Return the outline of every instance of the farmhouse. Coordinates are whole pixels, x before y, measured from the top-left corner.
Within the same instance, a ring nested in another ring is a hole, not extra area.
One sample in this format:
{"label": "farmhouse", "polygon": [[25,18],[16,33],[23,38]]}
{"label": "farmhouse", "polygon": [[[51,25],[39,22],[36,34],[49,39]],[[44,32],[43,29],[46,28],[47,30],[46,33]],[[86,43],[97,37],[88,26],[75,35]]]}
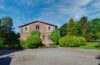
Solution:
{"label": "farmhouse", "polygon": [[[36,31],[34,30],[39,30],[41,36],[42,42],[43,44],[47,46],[53,43],[50,39],[51,38],[49,38],[51,34],[57,27],[56,25],[51,24],[44,22],[39,21],[35,21],[24,25],[19,26],[20,30],[20,40],[24,40],[31,34],[29,33]],[[34,40],[34,39],[33,38],[33,40]]]}

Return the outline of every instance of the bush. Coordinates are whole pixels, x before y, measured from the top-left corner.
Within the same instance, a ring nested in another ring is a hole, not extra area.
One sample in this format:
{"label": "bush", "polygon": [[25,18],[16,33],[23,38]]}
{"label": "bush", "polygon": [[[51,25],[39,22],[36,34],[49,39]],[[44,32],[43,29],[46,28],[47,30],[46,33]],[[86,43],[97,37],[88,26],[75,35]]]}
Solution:
{"label": "bush", "polygon": [[83,45],[87,44],[86,43],[86,39],[83,37],[74,36],[70,37],[66,36],[67,37],[63,37],[59,39],[59,42],[60,46],[65,47],[77,47]]}
{"label": "bush", "polygon": [[69,43],[66,37],[63,37],[59,39],[59,45],[63,47],[68,47],[69,45]]}
{"label": "bush", "polygon": [[32,32],[30,36],[25,40],[22,40],[21,43],[22,47],[25,48],[36,48],[40,46],[41,44],[42,46],[41,41],[40,35],[39,31],[35,31],[33,32]]}
{"label": "bush", "polygon": [[54,44],[58,44],[59,35],[57,29],[55,32],[54,30],[50,36],[51,41],[52,40]]}

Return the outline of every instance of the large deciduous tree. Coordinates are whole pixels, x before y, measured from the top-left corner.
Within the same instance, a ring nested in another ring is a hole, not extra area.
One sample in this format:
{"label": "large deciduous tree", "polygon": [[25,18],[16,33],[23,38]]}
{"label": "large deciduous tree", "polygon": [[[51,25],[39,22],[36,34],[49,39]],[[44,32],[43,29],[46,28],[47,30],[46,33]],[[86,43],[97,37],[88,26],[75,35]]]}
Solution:
{"label": "large deciduous tree", "polygon": [[67,28],[68,34],[69,35],[74,35],[76,32],[76,28],[75,30],[76,24],[73,18],[72,17],[69,21]]}
{"label": "large deciduous tree", "polygon": [[88,25],[88,20],[86,16],[84,16],[80,19],[79,24],[81,36],[84,36],[88,42],[88,36],[89,38],[88,33],[89,30]]}
{"label": "large deciduous tree", "polygon": [[100,31],[100,19],[98,18],[96,18],[94,19],[90,21],[89,21],[88,25],[89,23],[89,30],[91,33],[91,39],[95,40],[98,39],[98,35],[97,35]]}
{"label": "large deciduous tree", "polygon": [[1,21],[1,25],[3,29],[3,31],[7,33],[11,32],[13,27],[13,23],[12,18],[11,18],[7,16],[3,17],[2,17]]}
{"label": "large deciduous tree", "polygon": [[59,30],[60,30],[60,34],[62,38],[63,37],[66,36],[68,32],[67,33],[67,28],[68,24],[66,23],[62,25]]}
{"label": "large deciduous tree", "polygon": [[11,48],[15,46],[15,43],[16,45],[19,41],[18,38],[19,38],[13,29],[13,21],[11,17],[6,16],[1,18],[1,22],[0,27],[1,25],[1,31],[3,31],[5,41],[4,42],[5,45],[7,45],[7,47]]}
{"label": "large deciduous tree", "polygon": [[1,26],[0,28],[0,48],[3,47],[5,39],[4,36],[4,31],[3,33]]}

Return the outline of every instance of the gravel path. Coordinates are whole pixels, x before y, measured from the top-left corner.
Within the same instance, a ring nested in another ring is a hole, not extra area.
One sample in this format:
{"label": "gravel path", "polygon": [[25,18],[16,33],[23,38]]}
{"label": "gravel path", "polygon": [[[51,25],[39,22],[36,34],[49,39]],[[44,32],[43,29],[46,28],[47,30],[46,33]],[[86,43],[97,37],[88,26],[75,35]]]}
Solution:
{"label": "gravel path", "polygon": [[[90,50],[71,48],[47,48],[45,49],[30,49],[18,51],[11,53],[3,55],[0,56],[1,59],[0,64],[1,65],[99,65],[100,61],[100,60],[95,58],[96,56],[100,54],[100,51],[98,50]],[[0,53],[2,52],[6,52],[4,51],[0,51]],[[9,49],[8,51],[10,51]]]}

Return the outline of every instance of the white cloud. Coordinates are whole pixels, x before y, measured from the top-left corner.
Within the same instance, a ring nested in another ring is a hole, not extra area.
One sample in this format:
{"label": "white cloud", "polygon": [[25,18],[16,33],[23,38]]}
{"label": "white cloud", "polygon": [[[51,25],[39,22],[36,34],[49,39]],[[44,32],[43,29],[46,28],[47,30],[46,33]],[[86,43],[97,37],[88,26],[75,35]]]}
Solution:
{"label": "white cloud", "polygon": [[[35,6],[37,9],[37,7],[41,7],[42,10],[39,11],[39,13],[37,13],[38,15],[35,19],[48,21],[52,21],[52,23],[57,23],[54,21],[57,21],[59,26],[60,23],[63,23],[67,21],[68,19],[72,17],[76,19],[77,20],[81,17],[85,15],[90,16],[92,16],[88,14],[94,13],[98,11],[100,11],[100,7],[99,9],[100,4],[100,0],[94,0],[96,1],[92,0],[20,0],[20,2],[17,0],[12,0],[17,4],[15,5],[20,5],[20,6],[28,9],[28,7],[32,7],[31,11],[33,9],[34,11]],[[18,11],[17,7],[16,10],[13,11],[13,9],[9,9],[7,8],[8,9],[7,11],[9,10],[15,12],[15,17],[19,17],[21,19],[32,19],[31,15],[35,15],[33,14],[31,14],[29,13],[33,11],[27,12],[27,11],[26,11],[22,13],[21,10]],[[88,8],[87,4],[88,5],[91,4],[89,7],[90,8]],[[0,8],[3,8],[3,6],[0,6]],[[42,7],[40,6],[43,5]],[[83,7],[86,6],[87,6],[87,7]],[[19,12],[16,12],[17,11]],[[27,16],[26,14],[27,13]],[[99,17],[99,14],[98,15]],[[28,16],[30,17],[27,17]]]}
{"label": "white cloud", "polygon": [[[82,7],[88,5],[89,3],[93,1],[94,0],[57,0],[59,1],[53,0],[20,0],[20,2],[18,3],[23,4],[27,6],[34,7],[40,4],[44,4],[49,6],[46,8],[41,8],[43,9],[40,14],[40,17],[37,18],[44,18],[42,19],[47,18],[55,18],[56,19],[60,18],[64,18],[68,17],[66,18],[75,17],[73,18],[78,19],[82,16],[87,15],[87,10],[84,8]],[[18,2],[18,0],[16,0],[14,1]]]}
{"label": "white cloud", "polygon": [[94,0],[87,6],[86,10],[89,17],[91,19],[98,17],[100,17],[100,0]]}
{"label": "white cloud", "polygon": [[[67,21],[67,19],[72,17],[76,19],[77,20],[81,17],[88,14],[87,13],[87,12],[85,8],[82,7],[85,6],[89,4],[92,0],[69,0],[71,1],[65,0],[59,0],[61,1],[57,3],[57,2],[53,4],[51,4],[51,6],[47,8],[43,8],[45,9],[41,12],[40,17],[40,18],[45,19],[53,19],[53,18],[57,20],[58,19],[66,19]],[[39,17],[38,16],[38,18],[39,18]]]}

